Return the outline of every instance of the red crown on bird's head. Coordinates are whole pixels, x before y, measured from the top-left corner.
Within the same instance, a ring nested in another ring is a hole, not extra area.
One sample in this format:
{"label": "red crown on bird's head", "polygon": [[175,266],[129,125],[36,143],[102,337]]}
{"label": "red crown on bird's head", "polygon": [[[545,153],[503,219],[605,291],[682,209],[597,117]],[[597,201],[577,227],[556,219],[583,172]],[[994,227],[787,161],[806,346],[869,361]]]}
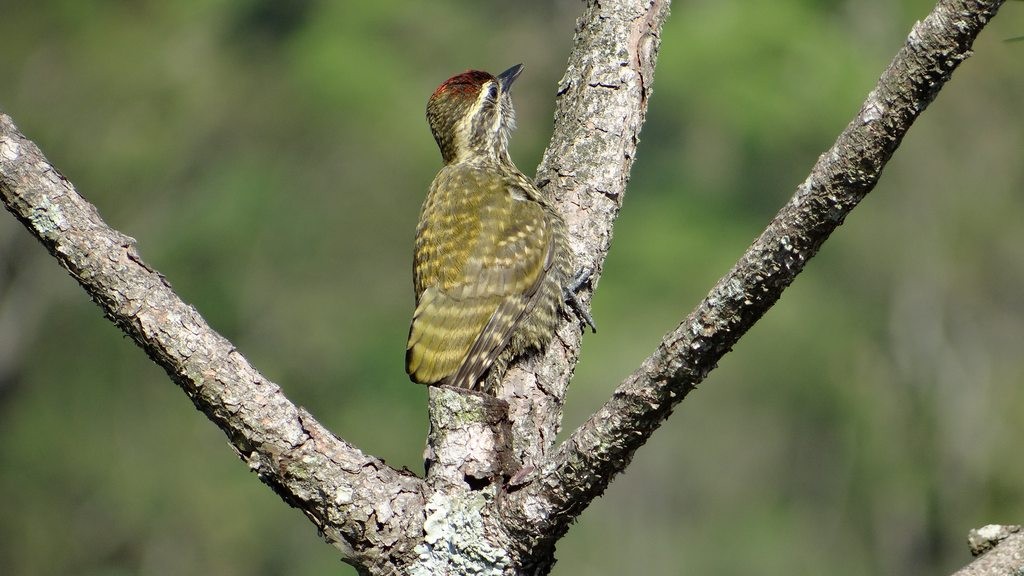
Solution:
{"label": "red crown on bird's head", "polygon": [[495,80],[495,77],[488,72],[476,70],[467,70],[467,71],[454,76],[439,85],[432,95],[434,97],[444,94],[457,94],[468,97],[475,97],[484,83],[490,80]]}

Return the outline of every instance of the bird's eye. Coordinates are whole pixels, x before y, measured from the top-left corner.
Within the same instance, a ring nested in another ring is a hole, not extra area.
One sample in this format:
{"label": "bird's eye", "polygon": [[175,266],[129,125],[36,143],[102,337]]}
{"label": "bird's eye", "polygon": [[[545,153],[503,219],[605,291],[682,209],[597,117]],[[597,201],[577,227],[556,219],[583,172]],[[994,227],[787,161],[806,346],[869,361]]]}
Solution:
{"label": "bird's eye", "polygon": [[498,96],[498,88],[496,84],[492,83],[488,86],[488,91],[487,98],[491,100],[496,100]]}

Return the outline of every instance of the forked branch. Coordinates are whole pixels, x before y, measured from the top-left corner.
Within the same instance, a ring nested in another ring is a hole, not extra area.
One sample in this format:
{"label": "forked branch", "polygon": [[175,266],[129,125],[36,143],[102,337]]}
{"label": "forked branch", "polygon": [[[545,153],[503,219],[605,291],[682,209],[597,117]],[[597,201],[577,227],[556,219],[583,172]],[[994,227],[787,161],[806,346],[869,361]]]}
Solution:
{"label": "forked branch", "polygon": [[958,65],[970,55],[973,41],[998,10],[1003,1],[941,0],[926,19],[914,25],[905,43],[835,144],[819,158],[810,175],[728,274],[717,283],[703,301],[615,391],[610,399],[545,460],[532,482],[509,498],[504,509],[511,525],[525,527],[523,538],[557,538],[586,506],[605,489],[614,476],[626,468],[635,452],[743,335],[773,305],[820,246],[876,184],[884,167],[913,123],[938,93]]}

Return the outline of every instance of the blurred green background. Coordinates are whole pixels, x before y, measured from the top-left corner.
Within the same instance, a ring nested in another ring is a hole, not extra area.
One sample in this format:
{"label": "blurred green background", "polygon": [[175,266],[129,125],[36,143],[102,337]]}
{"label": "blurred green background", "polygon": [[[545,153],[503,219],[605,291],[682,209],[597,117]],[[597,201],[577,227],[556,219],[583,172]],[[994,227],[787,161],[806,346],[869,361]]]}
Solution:
{"label": "blurred green background", "polygon": [[[143,255],[261,370],[335,432],[388,462],[420,471],[425,430],[425,389],[408,383],[403,370],[403,349],[411,307],[411,243],[420,202],[440,160],[422,114],[427,96],[442,79],[470,67],[499,71],[520,61],[527,65],[514,93],[521,125],[511,145],[519,167],[532,174],[550,133],[554,97],[581,5],[575,1],[332,2],[327,0],[55,0],[40,2],[0,0],[0,106],[115,227],[137,238]],[[913,129],[877,187],[774,308],[686,401],[559,545],[555,574],[942,574],[970,561],[964,537],[971,526],[1024,521],[1024,358],[1024,41],[1024,4],[1011,2],[977,42],[976,51]],[[274,575],[353,574],[300,513],[282,504],[235,456],[222,436],[154,364],[115,328],[12,217],[0,216],[0,543],[0,565],[8,575]],[[602,331],[585,337],[583,357],[568,398],[565,428],[577,427],[729,268],[850,119],[911,28],[932,6],[925,0],[681,0],[665,29],[648,122],[593,312]]]}

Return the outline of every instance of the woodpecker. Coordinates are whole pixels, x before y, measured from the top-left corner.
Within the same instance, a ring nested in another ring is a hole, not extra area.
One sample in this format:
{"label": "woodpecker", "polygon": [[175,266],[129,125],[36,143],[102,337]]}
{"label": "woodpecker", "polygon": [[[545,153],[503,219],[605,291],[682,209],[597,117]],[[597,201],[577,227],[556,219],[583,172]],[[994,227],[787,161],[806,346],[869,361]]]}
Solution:
{"label": "woodpecker", "polygon": [[421,210],[416,233],[413,268],[415,305],[406,352],[406,371],[414,382],[474,389],[490,393],[511,359],[533,350],[542,350],[552,339],[573,263],[563,220],[555,210],[551,199],[514,165],[508,151],[508,141],[516,121],[509,90],[523,68],[520,63],[496,76],[474,69],[452,77],[441,84],[428,99],[426,116],[444,163],[432,183]]}

